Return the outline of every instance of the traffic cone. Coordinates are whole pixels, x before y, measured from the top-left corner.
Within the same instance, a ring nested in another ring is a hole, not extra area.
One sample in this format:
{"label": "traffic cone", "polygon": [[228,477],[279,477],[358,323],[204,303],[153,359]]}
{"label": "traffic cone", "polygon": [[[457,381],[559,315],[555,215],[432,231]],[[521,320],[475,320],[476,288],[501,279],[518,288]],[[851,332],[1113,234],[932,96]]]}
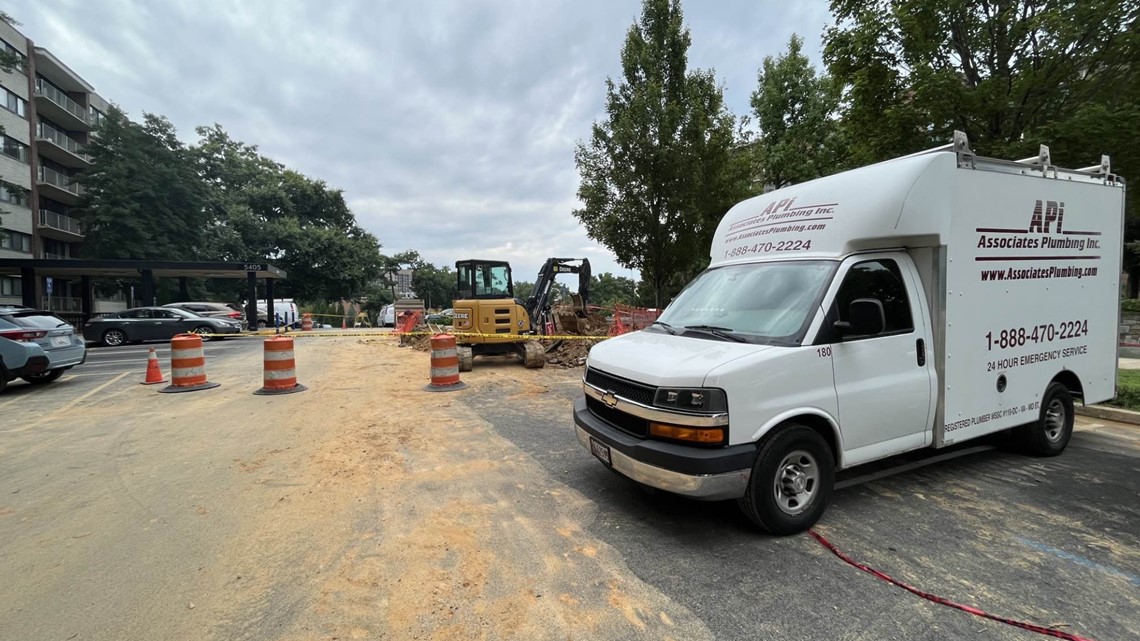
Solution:
{"label": "traffic cone", "polygon": [[347,329],[346,322],[344,318],[342,318],[342,326],[341,328],[342,330]]}
{"label": "traffic cone", "polygon": [[146,378],[141,384],[148,385],[162,383],[166,382],[161,372],[159,363],[155,348],[151,347],[149,351]]}

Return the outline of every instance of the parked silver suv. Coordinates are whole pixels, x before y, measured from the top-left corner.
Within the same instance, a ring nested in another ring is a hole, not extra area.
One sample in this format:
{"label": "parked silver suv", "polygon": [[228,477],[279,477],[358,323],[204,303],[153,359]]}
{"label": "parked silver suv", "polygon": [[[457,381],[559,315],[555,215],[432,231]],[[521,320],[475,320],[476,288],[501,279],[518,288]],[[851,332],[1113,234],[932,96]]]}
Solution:
{"label": "parked silver suv", "polygon": [[0,337],[19,342],[30,342],[39,345],[48,358],[48,368],[44,371],[20,375],[31,384],[45,384],[57,380],[67,370],[84,362],[86,358],[86,348],[84,339],[76,333],[74,327],[50,311],[38,310],[24,307],[5,305],[0,307]]}

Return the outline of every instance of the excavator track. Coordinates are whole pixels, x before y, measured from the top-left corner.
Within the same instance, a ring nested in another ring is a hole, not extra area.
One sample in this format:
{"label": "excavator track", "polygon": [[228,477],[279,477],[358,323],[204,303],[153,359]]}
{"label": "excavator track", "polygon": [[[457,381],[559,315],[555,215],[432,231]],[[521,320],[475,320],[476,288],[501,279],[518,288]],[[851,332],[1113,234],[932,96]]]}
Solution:
{"label": "excavator track", "polygon": [[457,351],[459,372],[470,372],[473,368],[473,361],[474,355],[472,347],[468,346],[458,346]]}
{"label": "excavator track", "polygon": [[518,344],[519,355],[523,362],[525,367],[529,369],[534,369],[543,368],[546,362],[545,350],[539,341],[526,341]]}

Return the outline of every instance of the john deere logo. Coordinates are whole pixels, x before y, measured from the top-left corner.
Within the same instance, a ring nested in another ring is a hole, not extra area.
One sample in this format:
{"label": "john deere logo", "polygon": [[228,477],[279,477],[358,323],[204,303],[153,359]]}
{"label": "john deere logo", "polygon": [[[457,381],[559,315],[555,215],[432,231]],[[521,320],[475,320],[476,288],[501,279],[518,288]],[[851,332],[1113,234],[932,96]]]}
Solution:
{"label": "john deere logo", "polygon": [[611,391],[606,391],[602,396],[601,400],[610,408],[616,407],[618,401],[616,395]]}

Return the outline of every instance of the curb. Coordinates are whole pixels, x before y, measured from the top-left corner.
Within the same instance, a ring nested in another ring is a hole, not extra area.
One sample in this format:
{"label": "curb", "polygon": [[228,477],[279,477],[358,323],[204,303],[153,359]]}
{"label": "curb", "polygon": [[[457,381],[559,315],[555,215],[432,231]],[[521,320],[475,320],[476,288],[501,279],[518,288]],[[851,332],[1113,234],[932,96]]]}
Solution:
{"label": "curb", "polygon": [[1075,414],[1097,418],[1135,425],[1140,425],[1140,412],[1098,405],[1092,406],[1079,406],[1075,408]]}

